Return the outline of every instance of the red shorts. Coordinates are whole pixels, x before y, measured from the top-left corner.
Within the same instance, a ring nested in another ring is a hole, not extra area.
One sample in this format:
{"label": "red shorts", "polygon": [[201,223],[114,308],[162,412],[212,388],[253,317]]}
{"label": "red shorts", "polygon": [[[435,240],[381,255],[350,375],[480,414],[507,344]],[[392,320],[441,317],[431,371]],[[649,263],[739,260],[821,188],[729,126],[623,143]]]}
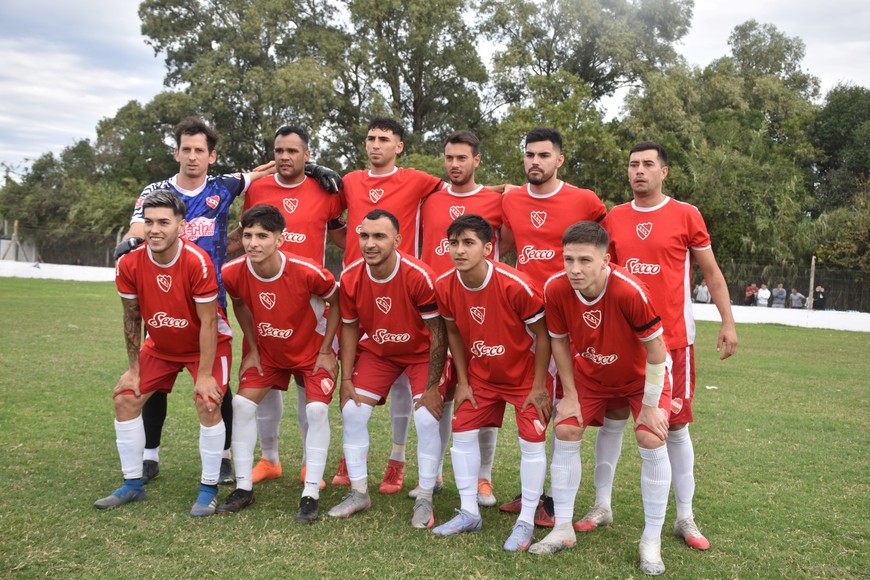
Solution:
{"label": "red shorts", "polygon": [[[404,372],[409,379],[413,398],[422,395],[428,383],[429,361],[424,363],[404,365],[394,363],[387,359],[373,354],[367,351],[361,351],[354,364],[352,377],[357,394],[378,400],[378,404],[384,404],[393,383]],[[445,383],[443,380],[439,385],[438,389],[443,398],[446,389]]]}
{"label": "red shorts", "polygon": [[[195,380],[198,372],[198,362],[182,362],[165,360],[154,356],[144,351],[140,351],[139,357],[140,371],[140,394],[155,392],[171,393],[178,375],[185,367]],[[231,354],[227,352],[217,352],[212,369],[212,374],[221,389],[222,394],[226,393],[232,361]],[[132,394],[132,391],[127,391],[123,394]]]}
{"label": "red shorts", "polygon": [[[591,426],[598,427],[604,424],[605,410],[630,407],[633,419],[636,421],[641,409],[644,392],[644,385],[635,388],[611,389],[591,388],[577,381],[576,385],[584,426]],[[671,389],[669,372],[666,372],[663,390],[658,403],[658,407],[666,410],[671,408]],[[576,418],[569,418],[559,423],[578,426]],[[645,425],[639,425],[635,428],[650,431]],[[579,378],[575,375],[575,381]]]}
{"label": "red shorts", "polygon": [[[531,403],[523,412],[521,410],[529,392],[510,393],[502,392],[486,387],[473,387],[474,396],[477,403],[477,410],[468,402],[464,402],[455,411],[452,423],[453,432],[463,432],[486,427],[496,427],[501,428],[504,416],[506,403],[514,405],[519,438],[531,442],[542,442],[546,440],[546,431],[547,425],[541,423],[535,408]],[[552,385],[548,381],[548,387]]]}
{"label": "red shorts", "polygon": [[694,359],[694,346],[691,346],[670,350],[669,354],[673,360],[671,374],[672,386],[672,394],[669,423],[672,425],[689,423],[693,423],[692,401],[694,394],[696,382]]}
{"label": "red shorts", "polygon": [[335,389],[335,382],[324,369],[318,369],[317,374],[311,375],[311,367],[296,369],[281,369],[267,366],[263,366],[263,373],[261,377],[255,368],[248,369],[240,379],[239,390],[269,388],[287,391],[291,377],[295,379],[297,385],[304,386],[307,402],[322,402],[328,405],[332,400],[333,393]]}

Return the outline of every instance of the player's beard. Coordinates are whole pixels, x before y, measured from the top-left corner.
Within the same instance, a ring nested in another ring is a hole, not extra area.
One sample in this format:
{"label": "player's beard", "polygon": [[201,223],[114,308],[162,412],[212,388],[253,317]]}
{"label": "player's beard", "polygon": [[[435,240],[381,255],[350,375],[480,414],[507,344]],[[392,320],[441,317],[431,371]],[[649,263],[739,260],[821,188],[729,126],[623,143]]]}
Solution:
{"label": "player's beard", "polygon": [[526,176],[530,184],[536,185],[540,185],[550,180],[553,176],[555,172],[546,173],[543,169],[538,167],[537,169],[542,173],[538,174],[532,175],[531,170],[527,171]]}

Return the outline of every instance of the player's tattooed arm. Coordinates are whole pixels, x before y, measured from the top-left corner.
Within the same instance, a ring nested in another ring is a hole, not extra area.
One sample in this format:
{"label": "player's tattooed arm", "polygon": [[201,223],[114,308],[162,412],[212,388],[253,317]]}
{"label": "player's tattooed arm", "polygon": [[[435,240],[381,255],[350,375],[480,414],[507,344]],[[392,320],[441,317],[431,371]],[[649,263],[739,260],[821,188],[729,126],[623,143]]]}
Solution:
{"label": "player's tattooed arm", "polygon": [[242,239],[242,232],[241,227],[238,227],[227,234],[227,246],[226,250],[227,256],[231,256],[243,250]]}
{"label": "player's tattooed arm", "polygon": [[129,364],[131,368],[138,368],[139,362],[139,352],[141,347],[142,325],[142,319],[138,299],[130,299],[122,298],[123,311],[124,333]]}
{"label": "player's tattooed arm", "polygon": [[132,299],[122,298],[124,330],[125,340],[128,356],[128,368],[120,378],[113,391],[113,398],[123,393],[132,392],[136,397],[140,396],[139,386],[140,382],[139,373],[139,352],[141,344],[142,326],[141,314],[138,299]]}
{"label": "player's tattooed arm", "polygon": [[430,333],[431,339],[429,354],[429,367],[426,390],[416,403],[415,408],[425,406],[436,419],[440,420],[443,409],[443,400],[438,390],[446,360],[447,346],[447,338],[444,320],[440,315],[435,317],[423,319]]}

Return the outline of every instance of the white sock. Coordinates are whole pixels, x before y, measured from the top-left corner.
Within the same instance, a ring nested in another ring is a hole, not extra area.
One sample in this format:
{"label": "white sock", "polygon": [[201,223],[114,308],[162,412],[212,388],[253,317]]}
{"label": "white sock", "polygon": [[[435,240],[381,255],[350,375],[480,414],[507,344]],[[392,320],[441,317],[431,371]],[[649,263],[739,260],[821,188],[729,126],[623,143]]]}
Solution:
{"label": "white sock", "polygon": [[248,491],[252,491],[252,474],[254,455],[257,438],[257,422],[258,404],[240,395],[235,395],[232,400],[233,410],[233,426],[232,447],[234,458],[234,464],[237,488]]}
{"label": "white sock", "polygon": [[492,473],[499,429],[495,427],[486,427],[480,429],[479,441],[481,462],[479,478],[492,482]]}
{"label": "white sock", "polygon": [[443,467],[444,455],[448,447],[452,430],[453,400],[445,401],[442,412],[442,416],[439,422],[439,431],[441,446],[441,452],[439,456],[439,461],[436,478],[443,478]]}
{"label": "white sock", "polygon": [[677,520],[693,517],[693,498],[695,489],[694,466],[694,451],[688,426],[668,433],[667,448],[671,467],[676,508],[676,514]]}
{"label": "white sock", "polygon": [[402,462],[406,462],[405,450],[410,422],[410,418],[413,411],[413,403],[410,383],[404,372],[392,385],[389,396],[390,402],[390,419],[392,431],[392,448],[390,459]]}
{"label": "white sock", "polygon": [[605,418],[603,424],[598,430],[595,445],[595,459],[594,482],[596,493],[595,505],[611,508],[612,491],[616,467],[622,450],[623,435],[628,419],[620,420]]}
{"label": "white sock", "polygon": [[439,430],[439,423],[426,407],[421,405],[414,413],[415,426],[417,433],[417,453],[419,477],[419,485],[422,490],[430,490],[434,489],[438,465],[440,461],[442,448]]}
{"label": "white sock", "polygon": [[199,445],[202,465],[201,482],[206,485],[216,485],[219,478],[221,461],[225,442],[226,432],[225,425],[222,420],[214,426],[208,427],[200,424],[200,432]]}
{"label": "white sock", "polygon": [[362,493],[367,493],[367,464],[366,459],[369,448],[369,441],[368,422],[373,410],[373,406],[362,403],[359,407],[350,399],[345,405],[342,411],[343,427],[343,448],[349,477],[353,489]]}
{"label": "white sock", "polygon": [[271,389],[260,402],[257,411],[257,426],[262,457],[276,465],[280,463],[279,450],[279,431],[283,413],[283,392],[276,389]]}
{"label": "white sock", "polygon": [[143,460],[147,460],[154,461],[159,463],[159,453],[160,447],[155,448],[151,449],[146,448],[144,449]]}
{"label": "white sock", "polygon": [[666,444],[656,449],[650,449],[638,448],[642,459],[641,478],[641,488],[645,518],[645,527],[642,535],[660,537],[665,518],[671,478],[671,467],[668,458],[668,450]]}
{"label": "white sock", "polygon": [[580,454],[581,441],[562,441],[554,436],[554,450],[551,465],[551,486],[554,505],[555,525],[573,522],[573,510],[576,496],[581,479],[582,470]]}
{"label": "white sock", "polygon": [[297,385],[297,403],[296,407],[302,445],[302,457],[301,464],[306,466],[307,451],[307,438],[309,427],[309,422],[307,412],[307,400],[304,385]]}
{"label": "white sock", "polygon": [[543,490],[543,486],[546,474],[546,442],[531,442],[519,439],[521,453],[520,472],[522,492],[522,507],[517,521],[523,521],[529,524],[533,524],[535,512]]}
{"label": "white sock", "polygon": [[461,501],[461,509],[477,516],[480,514],[477,499],[477,481],[479,473],[480,459],[479,440],[478,442],[479,429],[458,433],[453,433],[453,445],[451,449],[451,454],[455,478]]}
{"label": "white sock", "polygon": [[320,490],[319,485],[325,470],[330,439],[330,431],[328,417],[328,406],[322,402],[311,402],[306,405],[306,410],[308,422],[308,436],[306,440],[306,454],[307,458],[306,471],[306,478],[302,495],[318,499]]}
{"label": "white sock", "polygon": [[141,479],[143,474],[143,454],[145,446],[145,433],[143,420],[141,414],[135,418],[125,421],[113,421],[116,433],[116,444],[119,455],[124,479]]}

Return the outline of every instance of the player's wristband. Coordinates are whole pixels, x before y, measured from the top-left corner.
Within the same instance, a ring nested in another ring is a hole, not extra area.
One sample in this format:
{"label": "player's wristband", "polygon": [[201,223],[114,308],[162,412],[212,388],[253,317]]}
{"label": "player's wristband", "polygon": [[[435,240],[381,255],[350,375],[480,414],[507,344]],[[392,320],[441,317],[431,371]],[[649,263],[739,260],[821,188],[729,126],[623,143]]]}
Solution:
{"label": "player's wristband", "polygon": [[644,394],[642,402],[645,406],[657,407],[663,390],[665,371],[666,366],[665,362],[654,364],[646,362],[646,373],[644,390]]}

